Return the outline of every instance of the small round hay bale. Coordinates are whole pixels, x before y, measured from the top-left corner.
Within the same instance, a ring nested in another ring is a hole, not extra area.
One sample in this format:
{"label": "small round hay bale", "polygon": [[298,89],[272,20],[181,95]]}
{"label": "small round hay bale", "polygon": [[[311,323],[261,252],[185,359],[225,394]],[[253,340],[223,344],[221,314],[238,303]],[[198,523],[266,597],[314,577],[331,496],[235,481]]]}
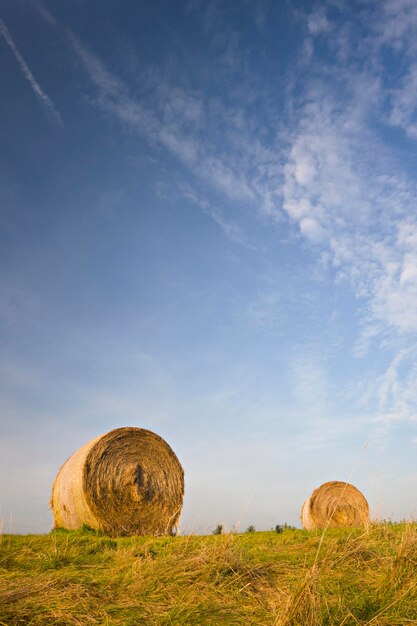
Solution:
{"label": "small round hay bale", "polygon": [[184,473],[180,463],[170,446],[158,435],[148,430],[134,427],[126,427],[113,430],[92,440],[83,446],[68,459],[59,470],[53,485],[50,504],[54,517],[54,528],[78,529],[84,524],[112,535],[161,535],[174,533],[181,512],[184,490]]}
{"label": "small round hay bale", "polygon": [[330,481],[317,488],[304,503],[301,510],[301,519],[304,529],[309,530],[328,528],[359,527],[365,527],[369,525],[370,521],[368,502],[361,492],[355,487],[349,483],[338,481]]}

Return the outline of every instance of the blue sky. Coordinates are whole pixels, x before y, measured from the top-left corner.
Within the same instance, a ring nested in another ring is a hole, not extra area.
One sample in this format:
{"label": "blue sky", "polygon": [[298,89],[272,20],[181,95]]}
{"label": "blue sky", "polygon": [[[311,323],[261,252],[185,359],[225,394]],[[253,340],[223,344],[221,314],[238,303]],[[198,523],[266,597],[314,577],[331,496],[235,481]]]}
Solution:
{"label": "blue sky", "polygon": [[259,0],[124,1],[22,1],[0,3],[0,215],[1,425],[0,454],[0,500],[3,531],[46,532],[52,524],[47,502],[56,470],[75,449],[96,435],[126,424],[146,427],[163,436],[178,454],[187,474],[182,531],[209,532],[215,524],[265,529],[284,522],[298,525],[301,504],[314,488],[327,480],[351,480],[367,495],[374,517],[404,518],[415,514],[417,482],[417,201],[417,5],[414,0],[300,2]]}

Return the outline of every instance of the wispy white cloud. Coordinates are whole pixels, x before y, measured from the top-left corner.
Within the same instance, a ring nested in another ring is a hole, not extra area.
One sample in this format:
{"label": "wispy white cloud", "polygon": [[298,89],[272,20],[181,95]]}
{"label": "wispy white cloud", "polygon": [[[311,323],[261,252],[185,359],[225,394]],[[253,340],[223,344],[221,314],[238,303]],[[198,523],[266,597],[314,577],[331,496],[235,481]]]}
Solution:
{"label": "wispy white cloud", "polygon": [[[86,48],[73,33],[67,32],[69,42],[81,61],[90,78],[98,89],[97,104],[105,111],[115,116],[120,123],[127,125],[154,143],[162,145],[185,165],[201,178],[207,180],[218,189],[234,200],[253,201],[257,195],[256,190],[239,171],[238,167],[234,167],[214,150],[214,146],[210,146],[207,141],[200,141],[198,130],[192,127],[201,120],[206,105],[203,101],[176,87],[172,89],[166,85],[159,86],[159,90],[164,89],[164,103],[159,116],[132,96],[124,83],[109,72],[101,61]],[[156,105],[160,105],[160,100]]]}
{"label": "wispy white cloud", "polygon": [[417,7],[414,0],[385,0],[379,5],[379,10],[375,15],[376,19],[373,20],[373,29],[376,34],[376,44],[379,48],[384,45],[388,45],[397,51],[404,51],[408,54],[414,54],[417,50],[417,43],[415,40],[415,36],[417,25]]}
{"label": "wispy white cloud", "polygon": [[416,102],[417,92],[417,64],[412,64],[407,73],[403,78],[399,87],[392,90],[391,97],[391,103],[392,107],[388,117],[389,121],[393,126],[397,126],[403,129],[407,135],[413,139],[417,139],[417,123],[415,119],[417,108]]}
{"label": "wispy white cloud", "polygon": [[[283,208],[291,220],[298,225],[300,234],[313,244],[325,263],[336,273],[337,280],[348,282],[361,302],[364,333],[357,345],[359,353],[372,343],[374,349],[384,349],[383,361],[389,359],[385,371],[373,379],[373,402],[377,407],[377,419],[388,423],[394,420],[414,420],[416,413],[415,392],[417,388],[417,374],[411,355],[415,353],[417,324],[417,223],[415,219],[416,186],[401,168],[393,147],[378,131],[375,121],[400,126],[413,139],[417,134],[415,127],[415,46],[414,41],[417,24],[415,3],[405,1],[399,3],[385,2],[380,10],[374,13],[374,32],[368,40],[368,55],[352,66],[356,42],[354,38],[347,53],[345,34],[335,32],[326,25],[324,9],[312,13],[308,21],[310,32],[325,35],[329,46],[338,60],[337,65],[329,58],[320,58],[310,49],[311,73],[313,77],[307,84],[302,96],[293,97],[294,124],[286,160],[283,193]],[[409,60],[401,66],[399,86],[390,91],[389,111],[384,110],[386,89],[384,85],[389,68],[384,67],[383,51],[387,46],[404,52]],[[404,352],[404,341],[411,347]]]}
{"label": "wispy white cloud", "polygon": [[42,89],[32,73],[17,47],[4,21],[0,17],[0,33],[5,41],[12,51],[20,68],[23,75],[29,83],[35,95],[42,106],[52,120],[56,123],[62,125],[62,119],[54,104],[50,98]]}
{"label": "wispy white cloud", "polygon": [[329,20],[326,14],[324,6],[318,6],[308,17],[307,22],[307,26],[310,33],[314,36],[329,32],[332,28],[331,22]]}
{"label": "wispy white cloud", "polygon": [[[103,112],[114,117],[123,126],[136,132],[153,145],[165,148],[191,173],[234,202],[255,206],[258,213],[277,215],[275,207],[279,194],[279,182],[281,175],[277,161],[276,146],[261,141],[255,132],[254,123],[248,115],[245,106],[225,106],[221,99],[209,98],[204,94],[171,83],[163,76],[154,76],[146,97],[142,93],[138,95],[118,76],[111,72],[99,58],[70,30],[60,26],[44,5],[40,5],[40,14],[50,26],[60,27],[68,43],[77,56],[97,91],[93,101]],[[218,12],[224,9],[221,2],[209,12],[214,21],[219,20]]]}
{"label": "wispy white cloud", "polygon": [[[392,125],[401,128],[412,139],[417,139],[417,125],[415,120],[417,109],[416,105],[417,83],[417,6],[413,0],[385,0],[382,4],[378,13],[378,17],[374,22],[374,36],[370,40],[374,58],[378,59],[379,67],[382,79],[386,81],[389,100],[389,107],[387,113],[387,121]],[[383,61],[380,52],[389,51],[392,56],[391,60]],[[395,72],[391,71],[395,65]]]}
{"label": "wispy white cloud", "polygon": [[205,198],[200,195],[192,188],[188,185],[181,185],[181,193],[185,198],[201,208],[220,228],[228,239],[235,242],[243,245],[249,248],[256,248],[249,240],[238,223],[228,220],[220,209],[214,206]]}
{"label": "wispy white cloud", "polygon": [[45,5],[42,0],[32,0],[33,5],[39,13],[44,21],[51,27],[57,27],[58,23],[54,16],[50,12]]}

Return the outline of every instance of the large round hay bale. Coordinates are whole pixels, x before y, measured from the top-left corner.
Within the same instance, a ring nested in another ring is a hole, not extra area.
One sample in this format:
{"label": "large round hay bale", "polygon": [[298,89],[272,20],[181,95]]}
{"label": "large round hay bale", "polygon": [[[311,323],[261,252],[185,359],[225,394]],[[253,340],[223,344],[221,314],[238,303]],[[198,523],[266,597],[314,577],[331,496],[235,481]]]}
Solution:
{"label": "large round hay bale", "polygon": [[359,490],[349,483],[338,481],[332,481],[323,484],[319,488],[315,489],[308,499],[304,502],[301,512],[301,519],[303,526],[306,530],[311,530],[327,528],[358,527],[365,527],[370,523],[369,508],[367,500]]}
{"label": "large round hay bale", "polygon": [[171,448],[161,437],[149,430],[131,427],[116,429],[92,440],[83,446],[68,459],[60,469],[53,484],[50,504],[54,517],[54,528],[77,529],[84,525],[115,535],[160,535],[173,533],[181,512],[184,490],[184,473],[181,465]]}

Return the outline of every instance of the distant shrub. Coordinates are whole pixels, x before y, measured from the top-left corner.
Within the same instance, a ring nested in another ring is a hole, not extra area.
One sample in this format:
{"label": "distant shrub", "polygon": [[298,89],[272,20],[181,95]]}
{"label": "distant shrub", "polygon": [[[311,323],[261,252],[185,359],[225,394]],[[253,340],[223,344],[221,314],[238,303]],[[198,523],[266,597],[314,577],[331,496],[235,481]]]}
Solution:
{"label": "distant shrub", "polygon": [[283,533],[286,530],[296,530],[296,527],[289,525],[286,523],[282,524],[279,524],[275,526],[275,532],[279,534]]}
{"label": "distant shrub", "polygon": [[246,533],[252,533],[256,532],[256,529],[254,525],[250,525],[246,530]]}
{"label": "distant shrub", "polygon": [[216,535],[220,535],[224,534],[224,525],[222,524],[218,524],[213,531],[214,532],[212,534]]}

